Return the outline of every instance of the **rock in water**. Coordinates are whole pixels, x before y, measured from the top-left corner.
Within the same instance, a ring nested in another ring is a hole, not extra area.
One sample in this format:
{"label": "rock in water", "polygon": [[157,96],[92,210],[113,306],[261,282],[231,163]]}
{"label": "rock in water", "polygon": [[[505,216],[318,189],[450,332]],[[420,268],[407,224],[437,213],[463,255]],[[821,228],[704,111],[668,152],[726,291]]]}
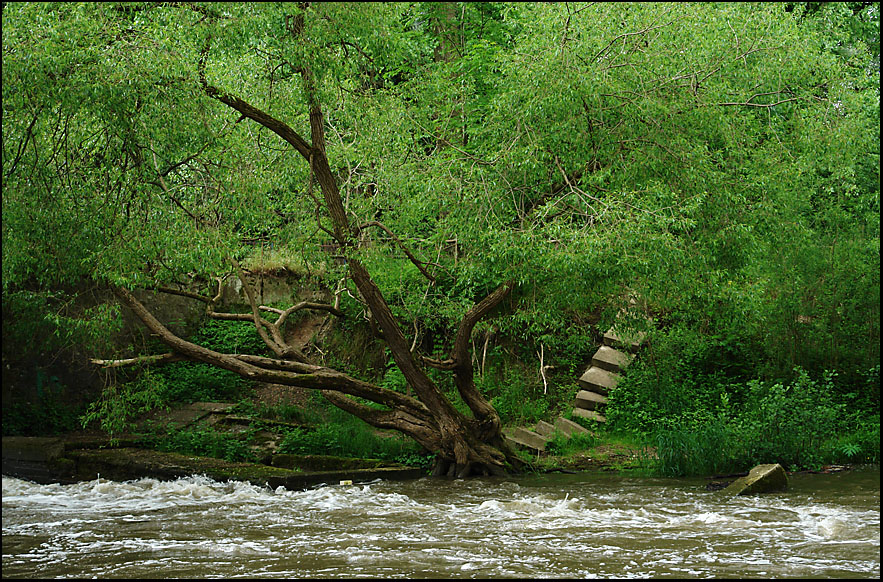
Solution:
{"label": "rock in water", "polygon": [[763,464],[753,467],[747,476],[739,478],[723,490],[724,493],[731,495],[745,495],[787,490],[788,485],[787,480],[787,475],[783,468],[780,464]]}

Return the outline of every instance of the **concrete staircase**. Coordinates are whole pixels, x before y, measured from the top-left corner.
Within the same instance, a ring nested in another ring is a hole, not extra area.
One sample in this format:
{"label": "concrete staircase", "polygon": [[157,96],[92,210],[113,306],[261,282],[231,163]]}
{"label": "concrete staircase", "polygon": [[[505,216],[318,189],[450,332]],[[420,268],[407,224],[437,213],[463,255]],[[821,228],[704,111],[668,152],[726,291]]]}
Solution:
{"label": "concrete staircase", "polygon": [[533,429],[520,427],[504,429],[503,434],[512,446],[531,449],[540,452],[545,452],[547,443],[552,439],[556,430],[567,437],[591,432],[579,424],[559,416],[553,424],[540,420]]}
{"label": "concrete staircase", "polygon": [[[607,420],[603,413],[608,401],[609,392],[618,384],[622,370],[630,364],[646,336],[643,332],[629,335],[618,332],[615,325],[603,335],[603,343],[593,356],[589,367],[577,382],[580,388],[573,402],[572,416],[585,418],[603,423]],[[541,420],[534,429],[520,427],[504,430],[504,434],[511,444],[539,452],[545,452],[547,443],[551,440],[556,428],[565,435],[571,436],[579,432],[591,432],[580,425],[559,416],[553,425]]]}
{"label": "concrete staircase", "polygon": [[607,418],[602,413],[607,405],[609,393],[618,383],[622,370],[632,362],[637,351],[646,336],[642,333],[635,337],[622,338],[613,326],[603,337],[603,343],[593,356],[589,367],[577,382],[581,389],[577,394],[573,403],[573,415],[605,423]]}

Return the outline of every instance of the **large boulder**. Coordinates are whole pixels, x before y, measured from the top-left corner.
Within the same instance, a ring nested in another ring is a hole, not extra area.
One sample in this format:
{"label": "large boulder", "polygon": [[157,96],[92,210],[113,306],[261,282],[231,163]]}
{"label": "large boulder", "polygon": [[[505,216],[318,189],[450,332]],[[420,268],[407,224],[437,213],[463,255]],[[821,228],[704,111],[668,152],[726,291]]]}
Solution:
{"label": "large boulder", "polygon": [[788,485],[786,472],[780,464],[763,464],[753,467],[747,476],[741,477],[725,488],[722,492],[729,495],[746,495],[771,492],[783,491],[787,490]]}

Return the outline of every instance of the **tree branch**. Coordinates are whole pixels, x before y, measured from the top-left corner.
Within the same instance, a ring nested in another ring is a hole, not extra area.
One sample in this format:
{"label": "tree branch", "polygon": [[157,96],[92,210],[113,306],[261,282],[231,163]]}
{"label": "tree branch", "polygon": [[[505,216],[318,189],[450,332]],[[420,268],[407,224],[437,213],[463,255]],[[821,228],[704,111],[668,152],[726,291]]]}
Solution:
{"label": "tree branch", "polygon": [[455,364],[453,368],[455,383],[461,396],[487,435],[499,430],[500,420],[498,413],[479,392],[474,383],[474,367],[468,349],[471,343],[471,336],[475,325],[486,316],[509,295],[514,286],[514,280],[505,282],[467,312],[460,324],[452,351],[451,358]]}
{"label": "tree branch", "polygon": [[[252,312],[252,318],[256,328],[261,338],[270,349],[279,357],[287,359],[292,359],[303,362],[308,362],[307,358],[297,349],[290,345],[284,340],[279,326],[266,321],[260,315],[258,306],[252,289],[246,278],[245,274],[243,270],[236,259],[231,257],[230,259],[238,273],[239,277],[243,284]],[[271,337],[267,334],[267,329],[270,331]],[[235,314],[225,314],[226,316]],[[231,317],[228,319],[236,319]]]}
{"label": "tree branch", "polygon": [[237,111],[243,116],[252,120],[272,131],[295,148],[305,159],[309,160],[312,146],[288,125],[237,97],[221,91],[207,82],[205,71],[208,49],[208,40],[203,50],[198,65],[198,75],[204,91],[208,96],[225,104]]}
{"label": "tree branch", "polygon": [[90,363],[101,366],[104,368],[111,368],[122,367],[132,365],[150,364],[152,365],[168,363],[187,359],[182,355],[171,352],[163,354],[133,357],[135,358],[109,360],[101,359],[89,359]]}
{"label": "tree branch", "polygon": [[[152,315],[131,292],[123,288],[114,287],[113,292],[144,324],[161,341],[172,348],[175,357],[203,362],[235,373],[249,380],[295,386],[311,389],[330,390],[364,398],[379,404],[404,408],[410,414],[416,417],[425,417],[428,423],[432,416],[425,405],[413,398],[351,377],[332,369],[305,363],[249,355],[220,353],[187,341],[175,335]],[[143,357],[144,361],[170,359],[174,356],[164,355]]]}
{"label": "tree branch", "polygon": [[409,251],[401,240],[387,227],[379,221],[370,221],[359,226],[358,229],[360,231],[368,227],[376,227],[381,229],[387,233],[405,254],[410,261],[414,264],[427,279],[434,283],[436,282],[436,278],[426,270],[425,265],[434,263],[420,261]]}

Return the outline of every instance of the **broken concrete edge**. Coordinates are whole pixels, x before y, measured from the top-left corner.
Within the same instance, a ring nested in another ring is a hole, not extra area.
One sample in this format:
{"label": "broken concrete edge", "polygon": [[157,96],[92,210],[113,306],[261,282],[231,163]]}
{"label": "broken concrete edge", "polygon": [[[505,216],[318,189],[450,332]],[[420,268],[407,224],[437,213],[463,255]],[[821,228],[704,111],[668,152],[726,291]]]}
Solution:
{"label": "broken concrete edge", "polygon": [[504,438],[509,442],[510,446],[528,449],[545,453],[547,443],[558,438],[568,440],[583,434],[593,434],[590,430],[571,420],[560,416],[555,419],[554,424],[541,420],[537,422],[535,430],[522,427],[508,427],[503,429]]}
{"label": "broken concrete edge", "polygon": [[523,427],[512,427],[503,429],[503,434],[506,439],[520,446],[536,450],[541,452],[545,452],[546,446],[550,439],[531,430]]}
{"label": "broken concrete edge", "polygon": [[786,471],[779,463],[758,465],[751,469],[747,476],[740,477],[722,490],[722,494],[734,496],[786,491],[788,487],[788,479]]}
{"label": "broken concrete edge", "polygon": [[[142,478],[169,480],[201,474],[219,481],[246,481],[258,486],[279,487],[298,490],[321,484],[336,484],[342,481],[362,483],[379,479],[401,480],[416,479],[427,475],[427,470],[376,460],[361,460],[372,466],[365,468],[344,468],[337,470],[311,471],[276,467],[251,463],[235,463],[212,458],[124,447],[103,449],[81,448],[64,451],[63,439],[32,437],[3,437],[2,475],[25,479],[43,484],[57,483],[68,484],[94,480],[99,477],[115,481],[125,481]],[[53,446],[45,448],[52,453],[39,460],[33,452],[48,443]]]}

